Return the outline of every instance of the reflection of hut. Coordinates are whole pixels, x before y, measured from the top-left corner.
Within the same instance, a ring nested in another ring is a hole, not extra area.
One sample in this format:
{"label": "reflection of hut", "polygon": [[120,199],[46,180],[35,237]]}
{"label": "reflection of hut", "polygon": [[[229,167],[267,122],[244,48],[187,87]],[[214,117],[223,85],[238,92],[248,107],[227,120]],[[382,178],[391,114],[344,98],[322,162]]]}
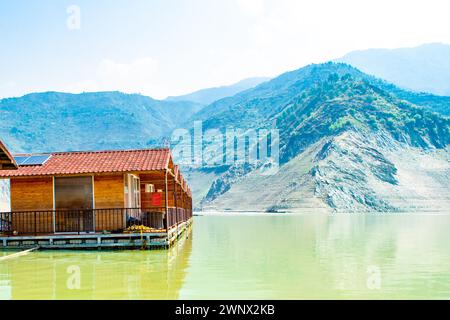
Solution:
{"label": "reflection of hut", "polygon": [[[192,240],[183,237],[167,250],[138,251],[124,251],[119,253],[103,252],[79,252],[72,254],[50,251],[34,252],[24,264],[15,264],[13,269],[10,264],[12,261],[0,264],[0,280],[9,286],[3,290],[9,291],[11,299],[132,299],[178,299],[180,291],[184,283],[188,264],[192,249]],[[81,288],[76,288],[78,275],[81,284]],[[40,271],[32,273],[27,272],[31,269]]]}

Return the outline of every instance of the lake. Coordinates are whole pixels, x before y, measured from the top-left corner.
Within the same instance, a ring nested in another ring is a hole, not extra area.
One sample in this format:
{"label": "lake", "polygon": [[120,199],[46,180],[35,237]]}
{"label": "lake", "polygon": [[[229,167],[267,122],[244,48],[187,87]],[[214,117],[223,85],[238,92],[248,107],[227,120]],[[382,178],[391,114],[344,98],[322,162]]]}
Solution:
{"label": "lake", "polygon": [[318,298],[327,299],[426,299],[430,298],[450,299],[450,215],[442,214],[306,214],[240,215],[232,214],[196,216],[191,232],[169,250],[137,251],[51,251],[33,252],[26,256],[0,262],[0,299],[314,299]]}

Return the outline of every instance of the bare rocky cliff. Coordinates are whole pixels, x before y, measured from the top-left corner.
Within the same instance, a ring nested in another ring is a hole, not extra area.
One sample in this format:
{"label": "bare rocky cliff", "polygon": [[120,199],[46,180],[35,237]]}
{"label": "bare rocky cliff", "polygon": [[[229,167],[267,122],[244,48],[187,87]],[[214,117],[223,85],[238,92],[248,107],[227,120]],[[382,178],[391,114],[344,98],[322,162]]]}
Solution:
{"label": "bare rocky cliff", "polygon": [[[282,166],[278,174],[271,176],[264,176],[255,171],[235,179],[228,190],[210,201],[205,201],[202,205],[203,210],[225,210],[316,212],[320,211],[357,212],[401,212],[420,211],[439,212],[448,211],[450,207],[450,167],[448,150],[431,150],[425,151],[378,136],[369,137],[353,131],[331,138],[324,138]],[[215,181],[221,181],[220,177]]]}

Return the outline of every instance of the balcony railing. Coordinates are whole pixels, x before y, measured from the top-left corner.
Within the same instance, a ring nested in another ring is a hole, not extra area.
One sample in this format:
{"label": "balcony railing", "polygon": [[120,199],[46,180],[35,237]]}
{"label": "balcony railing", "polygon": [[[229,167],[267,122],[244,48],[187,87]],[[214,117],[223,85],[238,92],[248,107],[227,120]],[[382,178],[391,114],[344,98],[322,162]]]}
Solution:
{"label": "balcony railing", "polygon": [[69,210],[26,211],[8,212],[0,213],[0,233],[7,236],[24,235],[41,235],[59,233],[99,233],[105,231],[115,233],[121,233],[127,228],[133,225],[143,225],[154,229],[167,230],[189,219],[192,215],[192,211],[188,209],[176,208],[168,208],[166,216],[166,208],[153,208],[149,209],[135,208],[112,208],[110,209],[91,209]]}

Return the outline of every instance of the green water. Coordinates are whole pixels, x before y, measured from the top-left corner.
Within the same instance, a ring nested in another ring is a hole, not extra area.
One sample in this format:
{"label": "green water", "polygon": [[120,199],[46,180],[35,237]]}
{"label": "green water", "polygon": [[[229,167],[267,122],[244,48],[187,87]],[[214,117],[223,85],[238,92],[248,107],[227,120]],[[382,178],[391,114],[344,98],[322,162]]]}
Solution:
{"label": "green water", "polygon": [[26,256],[0,262],[0,299],[248,299],[306,299],[319,298],[332,299],[367,298],[371,299],[428,298],[450,299],[450,215],[415,214],[389,215],[285,215],[203,216],[195,217],[194,225],[188,239],[185,238],[170,250],[149,251],[83,252],[34,252]]}

